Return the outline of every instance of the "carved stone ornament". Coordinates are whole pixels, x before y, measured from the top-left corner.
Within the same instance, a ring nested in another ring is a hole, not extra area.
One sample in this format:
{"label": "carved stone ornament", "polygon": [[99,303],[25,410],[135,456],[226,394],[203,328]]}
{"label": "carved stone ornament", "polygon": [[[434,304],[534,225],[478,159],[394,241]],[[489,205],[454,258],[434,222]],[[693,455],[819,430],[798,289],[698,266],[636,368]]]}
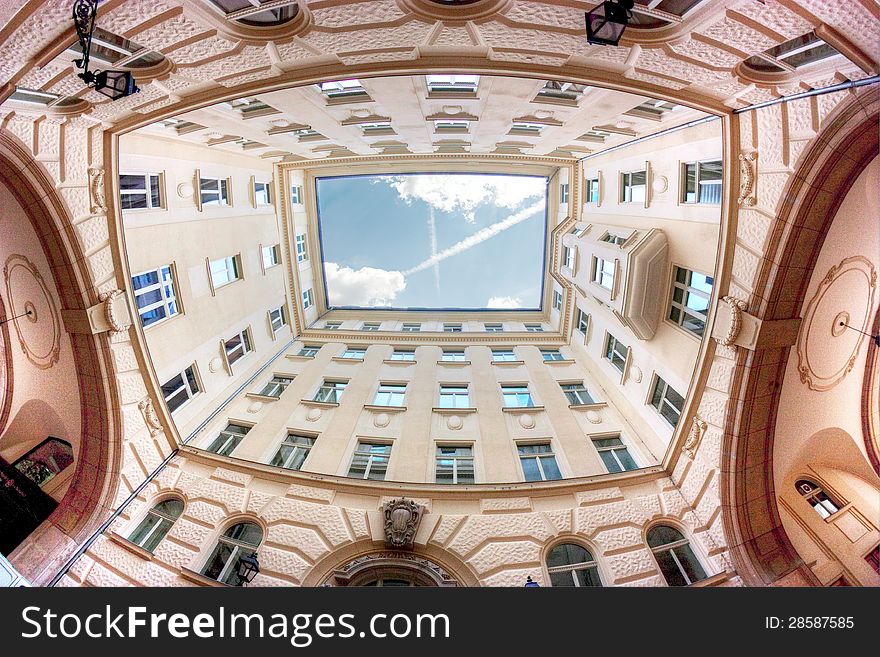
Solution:
{"label": "carved stone ornament", "polygon": [[687,438],[683,449],[686,454],[692,461],[695,455],[696,450],[707,428],[707,423],[696,415],[693,418],[691,428]]}
{"label": "carved stone ornament", "polygon": [[111,334],[115,335],[127,332],[132,324],[120,321],[115,308],[115,304],[118,299],[122,299],[124,293],[120,290],[116,289],[109,292],[99,294],[99,299],[104,305],[104,312],[107,323],[111,326]]}
{"label": "carved stone ornament", "polygon": [[421,520],[425,507],[405,498],[387,501],[383,506],[384,518],[385,543],[387,547],[397,549],[412,549],[414,536]]}
{"label": "carved stone ornament", "polygon": [[91,203],[90,208],[90,213],[106,212],[107,208],[104,184],[104,170],[97,168],[91,168],[88,170],[89,180],[89,187]]}
{"label": "carved stone ornament", "polygon": [[758,156],[756,150],[748,153],[742,153],[739,155],[740,167],[740,191],[738,199],[738,203],[748,207],[752,207],[756,205],[756,162]]}
{"label": "carved stone ornament", "polygon": [[142,413],[146,424],[150,432],[150,436],[155,436],[163,431],[160,421],[150,398],[146,398],[138,403],[138,408]]}
{"label": "carved stone ornament", "polygon": [[718,340],[719,343],[724,346],[733,346],[742,328],[742,313],[746,311],[748,304],[744,301],[731,296],[724,296],[721,300],[729,306],[731,313],[731,318],[727,333],[725,337]]}

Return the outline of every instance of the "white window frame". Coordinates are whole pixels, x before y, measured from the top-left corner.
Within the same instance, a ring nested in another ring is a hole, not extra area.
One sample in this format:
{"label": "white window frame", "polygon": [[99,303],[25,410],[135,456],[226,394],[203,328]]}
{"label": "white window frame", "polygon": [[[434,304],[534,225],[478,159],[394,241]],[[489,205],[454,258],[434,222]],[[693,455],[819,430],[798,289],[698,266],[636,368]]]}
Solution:
{"label": "white window frame", "polygon": [[[649,390],[648,402],[651,407],[655,409],[665,422],[674,428],[680,422],[686,400],[685,396],[681,394],[676,390],[658,374],[655,373],[653,383]],[[676,412],[678,419],[675,424],[669,422],[667,418],[662,414],[661,407],[665,404]],[[683,399],[682,408],[677,408],[668,398],[667,394],[670,389]],[[653,399],[658,388],[662,388],[660,395],[659,407],[653,403]]]}
{"label": "white window frame", "polygon": [[458,333],[462,332],[463,328],[461,323],[444,323],[442,328],[442,332]]}
{"label": "white window frame", "polygon": [[586,179],[586,203],[599,205],[600,199],[600,182],[598,174],[596,177]]}
{"label": "white window frame", "polygon": [[[443,485],[459,485],[459,472],[462,468],[466,474],[468,470],[467,465],[461,465],[469,462],[470,481],[463,482],[466,485],[476,483],[476,461],[473,444],[437,444],[435,447],[435,465],[434,469],[435,477],[435,483]],[[452,481],[440,480],[438,476],[441,461],[452,461]],[[443,449],[470,450],[470,454],[459,454],[445,455],[439,452]]]}
{"label": "white window frame", "polygon": [[[240,253],[219,258],[213,260],[207,258],[207,265],[212,292],[216,293],[216,291],[244,278],[241,257]],[[221,273],[226,280],[217,280]]]}
{"label": "white window frame", "polygon": [[297,262],[303,262],[309,260],[308,251],[305,233],[298,233],[295,237],[295,246]]}
{"label": "white window frame", "polygon": [[525,323],[524,326],[526,332],[544,332],[543,324],[539,323]]}
{"label": "white window frame", "polygon": [[441,356],[441,362],[467,362],[466,352],[464,349],[443,349]]}
{"label": "white window frame", "polygon": [[[714,278],[701,272],[697,272],[688,268],[673,265],[672,277],[672,286],[670,294],[670,303],[666,318],[683,330],[702,340],[708,321],[708,313],[711,296],[711,291],[708,293],[689,284],[678,282],[678,271],[685,271],[685,278],[689,280],[693,274],[698,274],[708,279],[712,278],[714,287]],[[682,303],[675,301],[675,289],[681,289],[683,301],[687,299],[690,294],[706,300],[707,311],[701,312],[687,306],[686,302]],[[685,322],[689,317],[702,322],[703,333],[701,334],[685,326]],[[677,320],[671,317],[673,307],[678,310],[679,316]]]}
{"label": "white window frame", "polygon": [[585,337],[589,328],[590,315],[578,307],[576,315],[576,327]]}
{"label": "white window frame", "polygon": [[[203,392],[203,386],[199,376],[197,364],[194,362],[174,375],[165,383],[160,386],[163,390],[163,397],[168,408],[172,414],[178,411],[183,407],[187,405],[192,398]],[[186,400],[172,410],[169,404],[169,400],[182,392],[186,395]],[[181,385],[171,392],[167,394],[164,390],[165,386],[169,385],[176,377],[181,377],[182,380]],[[194,389],[187,376],[187,371],[191,371],[195,387]]]}
{"label": "white window frame", "polygon": [[303,186],[297,185],[291,185],[291,204],[303,204]]}
{"label": "white window frame", "polygon": [[[177,291],[177,284],[176,269],[173,263],[156,268],[143,271],[132,276],[132,288],[136,307],[138,297],[145,295],[155,290],[159,290],[161,295],[160,300],[142,308],[137,307],[139,317],[143,327],[148,328],[183,313]],[[135,288],[134,278],[148,274],[156,272],[157,282],[139,288]],[[143,315],[157,308],[164,308],[165,316],[144,326],[143,321]],[[169,295],[167,288],[170,284],[172,295]],[[174,306],[174,312],[170,312],[172,302]]]}
{"label": "white window frame", "polygon": [[269,319],[270,325],[273,335],[277,333],[277,331],[287,325],[287,313],[284,305],[282,305],[277,308],[269,310]]}
{"label": "white window frame", "polygon": [[[610,453],[619,469],[613,473],[629,472],[639,469],[638,463],[628,446],[619,433],[615,434],[603,434],[590,436],[592,445],[600,457],[606,470],[612,473],[602,458],[602,453]],[[622,461],[617,453],[619,451],[625,452],[636,468],[627,468]],[[604,446],[599,446],[595,443],[600,440],[615,440],[619,441],[620,445]]]}
{"label": "white window frame", "polygon": [[591,281],[595,284],[611,292],[614,288],[614,283],[616,276],[616,260],[609,260],[594,255],[592,258],[592,264]]}
{"label": "white window frame", "polygon": [[[309,358],[314,358],[320,350],[321,347],[318,345],[304,345],[300,349],[297,355],[302,357]],[[311,353],[312,350],[315,353]],[[307,351],[309,353],[303,353]]]}
{"label": "white window frame", "polygon": [[558,348],[556,349],[542,349],[540,350],[543,362],[550,362],[566,360],[565,356],[561,352]]}
{"label": "white window frame", "polygon": [[[626,368],[626,363],[629,357],[630,347],[622,342],[609,332],[607,332],[602,355],[603,359],[610,363],[612,367],[617,370],[622,374]],[[615,361],[614,356],[616,356],[623,361],[619,366]],[[626,350],[622,352],[618,347],[625,347]],[[609,349],[613,355],[609,357]]]}
{"label": "white window frame", "polygon": [[[229,456],[235,451],[250,431],[252,426],[228,420],[226,426],[213,438],[205,449],[209,452],[223,456]],[[216,451],[211,449],[222,437],[223,439]],[[236,427],[245,430],[242,432],[232,431],[229,427]],[[230,447],[233,442],[234,444]]]}
{"label": "white window frame", "polygon": [[401,329],[402,332],[421,332],[421,323],[403,323]]}
{"label": "white window frame", "polygon": [[[232,205],[231,196],[231,178],[207,177],[199,175],[198,181],[199,185],[196,191],[198,195],[200,208],[209,207],[227,207]],[[204,189],[205,183],[212,183],[216,183],[217,189]],[[208,200],[204,198],[205,194],[212,196],[216,195],[216,197]]]}
{"label": "white window frame", "polygon": [[504,332],[503,323],[484,323],[484,330],[487,332],[496,332],[494,333]]}
{"label": "white window frame", "polygon": [[[269,463],[273,467],[280,467],[288,470],[297,471],[301,471],[304,464],[307,459],[316,440],[317,437],[289,431],[288,432],[278,447]],[[282,453],[284,447],[291,448],[287,456],[281,458],[282,463],[273,463]],[[291,467],[291,464],[298,460],[301,462],[298,468]],[[295,440],[302,439],[309,441],[308,445]],[[301,459],[297,458],[302,455]]]}
{"label": "white window frame", "polygon": [[404,407],[405,403],[407,384],[403,382],[380,382],[375,394],[373,404],[377,406]]}
{"label": "white window frame", "polygon": [[257,394],[264,397],[270,397],[279,398],[286,389],[293,381],[294,377],[286,375],[274,375],[261,390]]}
{"label": "white window frame", "polygon": [[381,326],[381,322],[363,322],[360,330],[367,332],[378,332]]}
{"label": "white window frame", "polygon": [[[517,450],[517,454],[524,480],[529,481],[525,476],[525,470],[523,467],[523,460],[528,459],[535,459],[537,464],[538,471],[541,477],[540,481],[556,481],[564,479],[563,473],[561,468],[551,441],[540,441],[536,442],[524,442],[516,444]],[[551,457],[560,476],[559,479],[548,479],[544,470],[542,458]],[[520,448],[528,446],[547,446],[548,452],[543,452],[527,454],[520,452]]]}
{"label": "white window frame", "polygon": [[[254,179],[252,189],[254,200],[254,206],[258,208],[260,207],[264,207],[273,205],[272,194],[272,186],[270,182],[261,181]],[[261,188],[265,196],[265,202],[261,202],[259,189]]]}
{"label": "white window frame", "polygon": [[[164,174],[160,172],[134,173],[136,172],[121,172],[118,177],[127,176],[142,178],[144,185],[142,189],[122,189],[121,180],[119,180],[120,208],[123,213],[132,212],[165,209]],[[142,194],[145,199],[145,207],[141,208],[123,208],[122,197],[127,196],[141,196]],[[154,206],[152,195],[154,177],[157,192],[159,197],[159,204]]]}
{"label": "white window frame", "polygon": [[261,259],[263,270],[264,271],[281,264],[281,255],[280,244],[274,244],[272,245],[263,245],[261,248]]}
{"label": "white window frame", "polygon": [[[648,176],[647,168],[620,173],[620,190],[619,203],[645,203],[647,198]],[[635,185],[632,183],[633,177],[638,174],[644,175],[645,183],[641,185]],[[641,188],[641,194],[636,198],[633,192]]]}
{"label": "white window frame", "polygon": [[349,382],[336,379],[324,379],[313,397],[313,401],[318,402],[339,404],[348,383]]}
{"label": "white window frame", "polygon": [[[384,466],[384,470],[381,478],[372,480],[377,480],[384,481],[390,464],[390,458],[393,445],[391,442],[363,440],[359,440],[350,461],[347,476],[352,477],[352,469],[358,457],[366,457],[366,464],[363,475],[359,478],[366,480],[371,479],[369,475],[373,469],[375,462],[380,458]],[[371,447],[379,447],[388,448],[380,453],[377,453],[370,450]]]}
{"label": "white window frame", "polygon": [[[249,353],[254,351],[253,341],[252,341],[249,328],[245,328],[228,339],[223,340],[223,345],[226,361],[230,367],[235,363],[239,361]],[[228,344],[237,337],[241,338],[236,346],[234,346],[230,349]],[[242,352],[233,358],[231,355],[239,351]]]}
{"label": "white window frame", "polygon": [[[503,408],[531,408],[536,406],[535,401],[528,384],[520,384],[510,383],[501,385],[502,401]],[[508,403],[515,400],[516,403]],[[527,403],[519,403],[524,400]]]}
{"label": "white window frame", "polygon": [[[705,205],[714,207],[720,205],[722,200],[723,190],[723,163],[721,159],[709,159],[696,161],[682,162],[680,168],[680,184],[679,203],[687,205]],[[705,182],[701,181],[703,165],[717,164],[721,169],[721,179]],[[722,190],[718,193],[719,198],[717,203],[704,201],[702,200],[703,196],[701,185],[722,187]],[[687,182],[687,169],[690,165],[695,167],[695,180],[694,201],[688,201],[686,188]]]}
{"label": "white window frame", "polygon": [[343,322],[336,320],[325,321],[324,330],[339,330]]}
{"label": "white window frame", "polygon": [[391,354],[389,360],[397,361],[410,362],[415,362],[415,350],[404,350],[394,349]]}
{"label": "white window frame", "polygon": [[[492,362],[516,362],[518,358],[513,348],[504,348],[500,349],[492,349],[491,353],[492,355]],[[496,356],[501,355],[501,358]]]}
{"label": "white window frame", "polygon": [[[449,409],[453,409],[470,408],[470,400],[469,387],[467,384],[441,383],[438,390],[438,408]],[[451,405],[445,405],[448,403],[443,400],[451,400]]]}
{"label": "white window frame", "polygon": [[568,204],[569,200],[569,183],[560,183],[560,204]]}
{"label": "white window frame", "polygon": [[366,349],[358,347],[347,347],[343,352],[340,357],[345,359],[358,360],[363,360],[365,356]]}
{"label": "white window frame", "polygon": [[313,298],[313,293],[311,288],[303,291],[302,296],[303,309],[306,310],[312,307],[314,303]]}
{"label": "white window frame", "polygon": [[560,382],[560,388],[571,406],[595,404],[595,401],[583,382]]}
{"label": "white window frame", "polygon": [[553,290],[553,300],[552,304],[554,310],[561,310],[562,306],[562,295],[558,290]]}

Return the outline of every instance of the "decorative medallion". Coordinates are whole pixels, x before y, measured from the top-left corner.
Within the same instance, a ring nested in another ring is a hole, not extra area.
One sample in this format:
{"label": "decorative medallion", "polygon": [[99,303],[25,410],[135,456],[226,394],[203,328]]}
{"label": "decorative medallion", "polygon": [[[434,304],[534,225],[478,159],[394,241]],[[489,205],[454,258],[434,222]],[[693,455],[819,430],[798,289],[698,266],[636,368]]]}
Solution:
{"label": "decorative medallion", "polygon": [[220,371],[223,367],[223,360],[219,356],[210,360],[208,367],[210,372],[214,373]]}
{"label": "decorative medallion", "polygon": [[684,446],[683,450],[688,457],[693,460],[698,446],[707,428],[707,423],[696,415],[692,419],[692,425]]}
{"label": "decorative medallion", "polygon": [[519,422],[522,428],[529,430],[534,428],[536,423],[534,417],[530,414],[522,414],[519,418]]}
{"label": "decorative medallion", "polygon": [[728,331],[725,337],[717,340],[722,346],[733,346],[742,328],[742,318],[741,313],[746,311],[748,304],[744,301],[731,296],[725,296],[720,300],[727,304],[730,310],[731,314],[730,326],[728,327]]}
{"label": "decorative medallion", "polygon": [[390,414],[384,413],[378,413],[373,416],[373,422],[374,426],[378,428],[382,428],[387,427],[390,423]]}
{"label": "decorative medallion", "polygon": [[740,191],[738,199],[738,203],[747,207],[752,207],[756,205],[756,163],[758,155],[756,151],[739,154],[740,168]]}
{"label": "decorative medallion", "polygon": [[461,417],[457,415],[449,415],[446,421],[448,429],[456,431],[461,429],[463,426],[463,421]]}
{"label": "decorative medallion", "polygon": [[150,398],[148,397],[138,403],[138,407],[142,414],[151,436],[154,437],[163,431],[161,423]]}
{"label": "decorative medallion", "polygon": [[104,182],[104,170],[99,168],[88,168],[90,200],[90,212],[94,214],[101,212],[106,212],[107,210]]}
{"label": "decorative medallion", "polygon": [[664,176],[655,176],[652,181],[652,189],[655,193],[660,194],[664,193],[668,188],[668,178]]}
{"label": "decorative medallion", "polygon": [[263,403],[260,401],[254,401],[248,406],[247,411],[248,413],[255,414],[259,412],[263,407]]}
{"label": "decorative medallion", "polygon": [[414,536],[421,520],[425,507],[405,498],[389,500],[383,505],[385,540],[386,547],[396,549],[412,549]]}
{"label": "decorative medallion", "polygon": [[321,418],[322,414],[322,409],[318,407],[313,407],[308,410],[306,417],[307,421],[314,422]]}
{"label": "decorative medallion", "polygon": [[629,371],[629,378],[633,380],[636,383],[641,383],[643,376],[643,371],[637,366],[631,363]]}
{"label": "decorative medallion", "polygon": [[601,414],[595,410],[590,410],[586,412],[586,418],[590,423],[595,424],[601,424],[602,420]]}
{"label": "decorative medallion", "polygon": [[9,334],[9,323],[4,321],[8,319],[2,297],[0,297],[0,321],[4,322],[0,326],[0,435],[4,431],[11,409],[13,393],[13,365]]}
{"label": "decorative medallion", "polygon": [[8,315],[13,317],[22,315],[11,322],[15,327],[21,348],[30,362],[40,369],[49,369],[57,362],[60,356],[61,322],[52,296],[42,276],[35,265],[23,255],[13,254],[7,259],[4,269],[4,276],[9,304]]}
{"label": "decorative medallion", "polygon": [[116,335],[127,332],[131,326],[130,322],[124,322],[120,321],[116,307],[116,303],[122,303],[124,306],[124,294],[120,289],[116,289],[109,292],[99,294],[99,299],[104,305],[104,313],[108,324],[112,327],[111,334]]}
{"label": "decorative medallion", "polygon": [[192,198],[194,195],[194,185],[188,182],[183,182],[178,185],[176,189],[178,197],[185,199]]}

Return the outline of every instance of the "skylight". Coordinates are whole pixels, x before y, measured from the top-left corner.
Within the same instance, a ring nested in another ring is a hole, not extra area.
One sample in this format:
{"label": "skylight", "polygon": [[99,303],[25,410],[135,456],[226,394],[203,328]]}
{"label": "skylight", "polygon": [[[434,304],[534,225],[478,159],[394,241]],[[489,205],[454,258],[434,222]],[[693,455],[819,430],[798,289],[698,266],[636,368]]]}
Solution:
{"label": "skylight", "polygon": [[543,282],[547,178],[506,174],[422,173],[418,174],[388,174],[318,178],[316,185],[320,238],[328,306],[332,308],[461,309],[540,309]]}

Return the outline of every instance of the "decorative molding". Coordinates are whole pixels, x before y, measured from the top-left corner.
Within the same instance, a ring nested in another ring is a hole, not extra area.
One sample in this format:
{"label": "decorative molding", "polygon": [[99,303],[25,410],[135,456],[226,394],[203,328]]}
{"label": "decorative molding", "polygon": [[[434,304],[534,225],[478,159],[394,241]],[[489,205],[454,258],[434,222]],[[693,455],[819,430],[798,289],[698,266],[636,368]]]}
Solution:
{"label": "decorative molding", "polygon": [[740,191],[738,199],[738,203],[747,207],[751,207],[755,206],[757,202],[756,193],[756,182],[757,178],[756,174],[758,154],[756,150],[746,153],[739,154],[740,168]]}
{"label": "decorative molding", "polygon": [[736,340],[739,335],[742,328],[742,313],[746,311],[748,304],[744,301],[728,295],[723,297],[721,301],[727,304],[731,313],[731,318],[727,333],[723,338],[715,338],[723,346],[733,347]]}
{"label": "decorative molding", "polygon": [[[11,322],[15,327],[22,351],[31,363],[40,369],[49,369],[60,359],[61,321],[52,295],[36,265],[23,255],[13,254],[7,258],[4,268],[4,274],[7,296],[10,305],[9,316],[23,315],[22,308],[33,313],[29,316],[18,317]],[[13,281],[19,271],[20,275],[32,277],[44,299],[26,299],[17,307],[15,302],[22,296]],[[45,311],[52,325],[52,335],[48,345],[39,345],[39,322]],[[27,329],[29,324],[37,328]]]}
{"label": "decorative molding", "polygon": [[412,549],[414,537],[426,507],[405,498],[391,500],[383,504],[385,543],[387,547],[395,549]]}
{"label": "decorative molding", "polygon": [[105,193],[105,187],[104,170],[99,168],[88,168],[89,183],[90,203],[90,212],[93,214],[107,212],[107,205]]}
{"label": "decorative molding", "polygon": [[138,408],[142,414],[151,436],[154,437],[163,432],[163,429],[161,423],[153,405],[151,398],[147,397],[138,403]]}
{"label": "decorative molding", "polygon": [[[456,586],[457,582],[446,570],[436,563],[424,557],[408,552],[388,551],[359,556],[333,572],[333,577],[339,585],[345,586],[360,580],[359,575],[366,572],[373,572],[389,569],[397,570],[402,569],[422,572],[430,577],[429,582],[439,586]],[[331,585],[328,581],[325,586]]]}
{"label": "decorative molding", "polygon": [[126,323],[120,319],[115,308],[115,304],[118,299],[123,299],[122,303],[124,304],[124,292],[118,289],[99,294],[99,299],[103,304],[104,315],[107,322],[111,328],[111,335],[117,335],[127,332],[131,326],[131,322]]}
{"label": "decorative molding", "polygon": [[692,419],[692,425],[685,443],[683,450],[688,457],[693,460],[697,449],[708,426],[707,422],[701,419],[697,414]]}

